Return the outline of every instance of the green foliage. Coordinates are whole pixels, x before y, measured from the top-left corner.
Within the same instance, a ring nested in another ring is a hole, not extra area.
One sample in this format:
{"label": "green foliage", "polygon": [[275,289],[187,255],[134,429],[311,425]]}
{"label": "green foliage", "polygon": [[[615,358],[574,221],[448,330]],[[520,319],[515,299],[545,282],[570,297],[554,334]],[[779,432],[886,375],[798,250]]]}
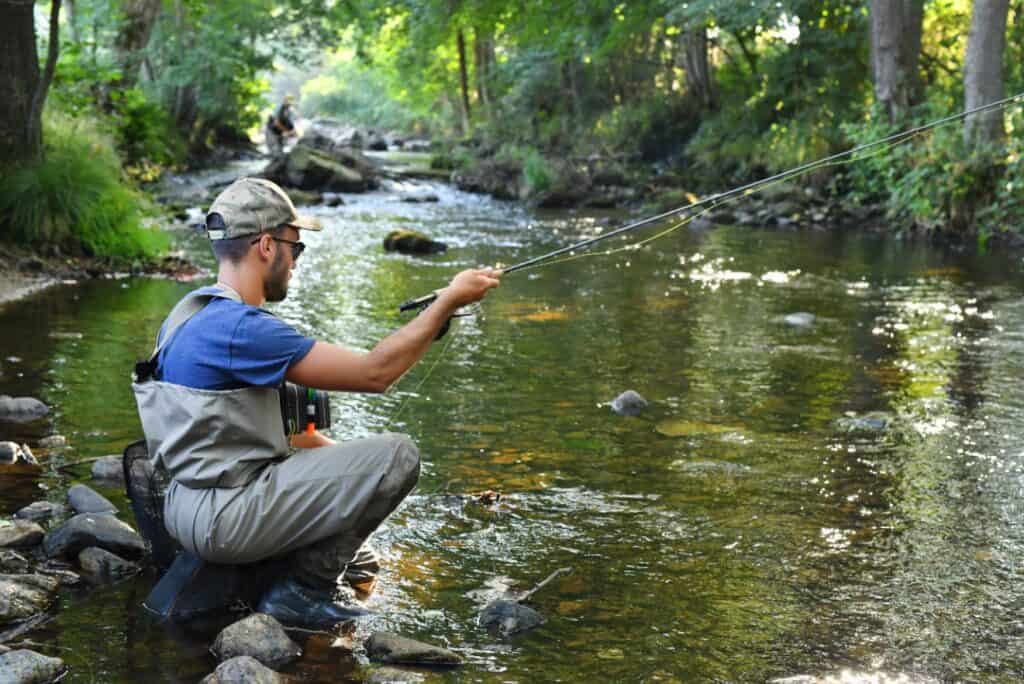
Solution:
{"label": "green foliage", "polygon": [[0,214],[3,218],[3,235],[12,242],[60,244],[89,254],[129,259],[156,255],[168,246],[167,236],[160,231],[147,229],[142,223],[144,199],[126,183],[112,140],[93,122],[50,114],[45,121],[45,159],[37,164],[9,170],[0,181]]}

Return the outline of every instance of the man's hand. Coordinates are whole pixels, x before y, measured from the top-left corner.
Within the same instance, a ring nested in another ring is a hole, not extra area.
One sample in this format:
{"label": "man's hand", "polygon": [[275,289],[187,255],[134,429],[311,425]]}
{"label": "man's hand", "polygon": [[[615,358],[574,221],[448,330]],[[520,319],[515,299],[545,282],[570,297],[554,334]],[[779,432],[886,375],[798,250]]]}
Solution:
{"label": "man's hand", "polygon": [[488,269],[471,269],[463,271],[456,275],[447,287],[438,292],[438,303],[453,310],[483,300],[488,290],[496,287],[500,284],[501,270]]}

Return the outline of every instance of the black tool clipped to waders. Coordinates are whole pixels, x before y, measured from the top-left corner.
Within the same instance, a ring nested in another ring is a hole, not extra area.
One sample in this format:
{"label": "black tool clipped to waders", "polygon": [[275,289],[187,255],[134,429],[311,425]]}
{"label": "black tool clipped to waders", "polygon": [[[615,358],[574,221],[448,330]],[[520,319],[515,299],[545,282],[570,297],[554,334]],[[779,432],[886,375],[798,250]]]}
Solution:
{"label": "black tool clipped to waders", "polygon": [[146,544],[152,560],[159,570],[164,571],[170,566],[181,547],[165,530],[163,508],[166,491],[171,479],[162,467],[154,465],[149,456],[145,440],[140,440],[131,444],[124,450],[122,462],[126,486],[126,490],[140,533]]}

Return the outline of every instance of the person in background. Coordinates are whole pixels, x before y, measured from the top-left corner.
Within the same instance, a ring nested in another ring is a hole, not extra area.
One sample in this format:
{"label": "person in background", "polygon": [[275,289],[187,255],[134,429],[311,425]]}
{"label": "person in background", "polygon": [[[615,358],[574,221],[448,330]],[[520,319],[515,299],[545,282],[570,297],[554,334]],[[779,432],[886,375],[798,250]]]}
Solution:
{"label": "person in background", "polygon": [[265,136],[269,154],[275,158],[283,155],[286,138],[295,137],[297,133],[295,126],[296,111],[293,97],[289,95],[285,97],[278,109],[268,117],[266,125]]}

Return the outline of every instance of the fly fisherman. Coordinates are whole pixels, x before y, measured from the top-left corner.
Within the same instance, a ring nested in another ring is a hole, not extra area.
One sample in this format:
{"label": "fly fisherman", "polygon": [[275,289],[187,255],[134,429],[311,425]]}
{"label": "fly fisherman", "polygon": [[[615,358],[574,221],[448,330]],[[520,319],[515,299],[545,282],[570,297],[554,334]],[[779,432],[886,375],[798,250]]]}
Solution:
{"label": "fly fisherman", "polygon": [[290,95],[285,97],[278,109],[269,116],[265,128],[265,136],[270,156],[276,158],[283,154],[285,142],[285,138],[298,136],[295,126],[295,113],[294,98]]}
{"label": "fly fisherman", "polygon": [[333,624],[364,611],[337,602],[340,579],[352,585],[376,579],[376,556],[362,544],[411,491],[419,475],[419,452],[408,436],[390,433],[338,444],[317,431],[293,436],[290,445],[284,433],[278,387],[285,381],[320,389],[383,393],[422,357],[456,309],[478,301],[499,284],[500,272],[488,269],[462,271],[440,292],[436,303],[364,354],[302,336],[291,326],[258,307],[285,299],[291,272],[304,248],[299,231],[321,229],[316,219],[298,216],[289,197],[270,181],[247,178],[234,182],[215,199],[207,216],[207,229],[219,267],[217,285],[195,290],[178,303],[164,323],[146,377],[138,377],[133,385],[151,459],[162,464],[172,479],[166,494],[164,513],[166,530],[186,549],[211,564],[245,564],[289,555],[289,572],[266,591],[255,609],[290,624]]}

